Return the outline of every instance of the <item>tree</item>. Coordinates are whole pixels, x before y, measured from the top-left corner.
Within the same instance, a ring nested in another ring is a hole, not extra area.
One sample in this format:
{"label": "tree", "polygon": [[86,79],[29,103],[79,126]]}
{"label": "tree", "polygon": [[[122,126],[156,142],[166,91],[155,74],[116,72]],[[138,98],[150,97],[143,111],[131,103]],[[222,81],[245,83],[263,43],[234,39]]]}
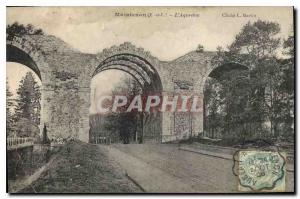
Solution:
{"label": "tree", "polygon": [[294,58],[294,37],[293,35],[289,35],[289,37],[284,41],[283,46],[284,50],[285,50],[283,54],[288,55],[291,60],[292,58],[291,62]]}
{"label": "tree", "polygon": [[13,38],[15,36],[33,35],[44,35],[44,33],[42,29],[36,28],[31,24],[24,25],[22,24],[17,23],[19,22],[14,22],[12,25],[8,24],[6,27],[6,33],[8,38]]}
{"label": "tree", "polygon": [[284,59],[280,57],[273,57],[265,61],[265,78],[267,82],[265,89],[265,98],[266,106],[268,109],[268,115],[271,125],[271,134],[278,139],[282,137],[287,138],[293,135],[294,125],[294,36],[289,36],[287,40],[284,40],[283,45],[283,50],[282,54],[288,57]]}
{"label": "tree", "polygon": [[14,123],[14,124],[16,131],[16,135],[19,137],[30,137],[37,138],[37,141],[40,138],[39,133],[40,135],[40,131],[38,126],[32,123],[29,119],[25,118],[21,118]]}
{"label": "tree", "polygon": [[220,94],[221,86],[217,80],[213,78],[209,78],[206,83],[205,89],[204,92],[204,105],[205,109],[204,114],[204,121],[205,119],[204,125],[204,129],[206,133],[207,136],[212,138],[216,138],[216,134],[221,133],[217,130],[222,126],[220,123],[221,113],[220,109],[222,105]]}
{"label": "tree", "polygon": [[[287,40],[285,40],[283,44],[284,50],[284,54],[288,56],[288,58],[283,60],[281,60],[281,69],[280,74],[281,80],[279,85],[279,89],[281,92],[282,99],[280,104],[284,107],[283,108],[281,116],[281,120],[285,125],[283,132],[285,132],[285,135],[289,137],[293,136],[294,130],[295,115],[294,102],[295,96],[294,98],[295,87],[294,83],[295,81],[294,77],[295,71],[294,66],[295,68],[294,57],[294,36],[290,35]],[[294,139],[289,139],[292,140]]]}
{"label": "tree", "polygon": [[104,125],[107,130],[111,132],[109,133],[112,134],[118,133],[119,137],[122,141],[125,145],[126,144],[130,143],[130,137],[133,136],[137,129],[137,118],[135,113],[133,112],[126,113],[122,112],[118,113],[112,113],[105,118],[105,121]]}
{"label": "tree", "polygon": [[13,105],[13,101],[12,97],[13,95],[10,90],[8,83],[8,81],[6,78],[6,124],[7,134],[8,136],[12,136],[13,130],[13,114],[11,108],[12,110]]}
{"label": "tree", "polygon": [[[236,37],[233,43],[229,47],[229,54],[233,57],[240,61],[246,62],[247,60],[249,66],[259,68],[259,65],[256,65],[260,60],[265,58],[274,56],[277,51],[280,44],[280,38],[275,37],[280,31],[280,27],[278,23],[258,20],[252,24],[249,22],[243,27],[241,31]],[[241,54],[247,55],[242,57],[241,58]]]}
{"label": "tree", "polygon": [[[41,95],[40,88],[36,81],[35,80],[33,75],[32,72],[27,72],[25,76],[20,82],[19,89],[18,87],[17,93],[16,106],[15,111],[14,122],[18,122],[22,120],[24,121],[24,119],[32,125],[37,126],[40,124],[40,113],[41,107],[40,103]],[[21,129],[17,129],[18,131]]]}
{"label": "tree", "polygon": [[[282,123],[292,123],[291,119],[283,115],[289,115],[287,109],[291,110],[293,106],[293,98],[289,97],[290,104],[286,103],[287,89],[292,97],[294,92],[293,81],[293,68],[294,64],[291,60],[283,59],[277,56],[280,52],[281,40],[277,35],[280,31],[280,27],[278,23],[259,20],[253,23],[248,22],[236,36],[232,44],[228,46],[228,50],[224,51],[221,47],[218,47],[218,51],[212,63],[216,65],[220,65],[230,62],[235,62],[249,67],[248,74],[244,74],[245,78],[237,84],[229,78],[221,79],[222,85],[224,93],[221,97],[225,104],[226,109],[224,109],[226,113],[225,121],[228,125],[227,130],[234,132],[233,126],[239,126],[243,133],[247,132],[248,135],[236,134],[245,138],[248,136],[250,138],[268,136],[272,135],[278,139],[280,130],[279,127]],[[293,37],[289,37],[284,43],[285,54],[293,58]],[[270,122],[270,127],[267,126]],[[225,126],[221,127],[226,129]]]}
{"label": "tree", "polygon": [[[135,141],[137,138],[142,136],[143,128],[143,119],[148,117],[142,115],[144,114],[139,112],[135,111],[128,112],[120,111],[116,113],[111,113],[105,116],[100,116],[104,118],[104,126],[106,130],[110,132],[110,136],[112,136],[118,132],[119,138],[124,142],[122,143],[127,144],[130,142],[130,138]],[[126,94],[128,99],[130,99],[137,95],[142,93],[141,87],[137,81],[133,78],[129,77],[125,77],[121,82],[112,92],[113,96],[114,95]],[[126,109],[128,108],[129,104],[123,108]],[[140,138],[140,142],[141,140],[143,138]]]}

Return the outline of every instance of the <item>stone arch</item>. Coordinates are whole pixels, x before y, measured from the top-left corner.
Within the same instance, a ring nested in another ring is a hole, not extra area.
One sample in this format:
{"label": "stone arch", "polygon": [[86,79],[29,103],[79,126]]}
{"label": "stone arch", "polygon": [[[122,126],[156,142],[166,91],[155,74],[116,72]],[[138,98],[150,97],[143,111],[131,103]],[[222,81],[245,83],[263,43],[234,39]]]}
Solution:
{"label": "stone arch", "polygon": [[202,82],[202,86],[201,90],[203,91],[203,90],[205,86],[206,81],[208,77],[217,78],[219,78],[222,74],[222,73],[226,71],[237,70],[235,69],[242,70],[249,70],[249,67],[243,64],[235,62],[226,62],[226,63],[218,65],[211,67],[205,72]]}
{"label": "stone arch", "polygon": [[41,94],[42,92],[41,99],[40,124],[40,131],[42,131],[42,128],[43,124],[47,123],[46,121],[47,115],[44,108],[45,103],[45,99],[43,94],[44,86],[46,82],[50,82],[47,79],[46,73],[48,66],[43,55],[44,53],[34,42],[32,38],[29,36],[16,37],[18,36],[11,37],[8,37],[7,35],[6,46],[6,61],[9,62],[14,62],[19,63],[26,66],[34,71],[40,79],[42,83]]}
{"label": "stone arch", "polygon": [[214,68],[213,70],[209,71],[209,75],[207,76],[214,78],[219,78],[222,74],[223,73],[227,71],[236,70],[246,70],[250,69],[246,66],[242,64],[235,62],[228,62],[226,63],[221,65]]}
{"label": "stone arch", "polygon": [[226,62],[226,63],[215,66],[206,71],[205,75],[203,78],[201,86],[201,91],[203,94],[203,111],[202,115],[203,119],[202,118],[203,126],[203,133],[206,133],[204,132],[205,128],[205,116],[206,112],[205,107],[205,99],[204,90],[207,84],[206,85],[207,81],[208,78],[212,78],[219,79],[223,74],[225,72],[236,70],[240,70],[242,71],[249,70],[249,67],[240,63],[234,62]]}
{"label": "stone arch", "polygon": [[[115,46],[107,50],[106,48],[98,57],[98,64],[91,76],[92,77],[106,70],[115,69],[123,71],[129,74],[138,81],[141,86],[144,94],[148,92],[161,94],[163,90],[162,83],[159,75],[157,71],[152,63],[156,63],[156,59],[149,54],[148,52],[144,52],[143,49],[135,47],[129,43],[125,43],[117,47]],[[150,122],[145,129],[146,129],[143,135],[143,142],[161,142],[162,132],[162,113],[156,113],[155,115],[153,114],[149,117]],[[150,123],[155,120],[153,124]]]}
{"label": "stone arch", "polygon": [[20,63],[30,68],[37,73],[37,74],[43,81],[46,79],[45,76],[46,70],[47,72],[48,65],[45,61],[44,55],[45,53],[41,50],[40,46],[36,44],[37,43],[33,41],[35,40],[29,36],[25,36],[19,37],[16,36],[12,37],[7,37],[6,46],[7,54],[6,52],[7,57],[7,61],[11,61]]}
{"label": "stone arch", "polygon": [[162,91],[162,84],[159,76],[157,72],[153,66],[146,60],[138,55],[126,53],[121,53],[123,54],[116,54],[109,57],[102,61],[98,66],[94,72],[92,76],[94,76],[99,73],[106,70],[113,69],[121,70],[128,73],[134,77],[144,88],[151,89],[151,91]]}
{"label": "stone arch", "polygon": [[[132,73],[132,75],[135,75],[135,78],[139,78],[139,81],[147,86],[150,86],[155,89],[159,89],[163,90],[163,87],[161,74],[159,74],[158,67],[160,65],[160,61],[156,58],[151,55],[149,51],[146,51],[142,48],[138,48],[129,42],[125,42],[118,46],[113,46],[109,48],[103,50],[101,53],[97,54],[97,58],[96,65],[90,67],[90,75],[92,78],[96,74],[102,70],[106,70],[110,68],[112,69],[127,70],[124,72]],[[151,77],[154,83],[152,85],[148,84]],[[99,66],[102,65],[102,67]]]}
{"label": "stone arch", "polygon": [[20,49],[12,45],[8,44],[7,47],[6,54],[6,58],[7,62],[14,62],[19,63],[26,66],[34,71],[40,79],[42,81],[41,73],[35,61],[26,53]]}

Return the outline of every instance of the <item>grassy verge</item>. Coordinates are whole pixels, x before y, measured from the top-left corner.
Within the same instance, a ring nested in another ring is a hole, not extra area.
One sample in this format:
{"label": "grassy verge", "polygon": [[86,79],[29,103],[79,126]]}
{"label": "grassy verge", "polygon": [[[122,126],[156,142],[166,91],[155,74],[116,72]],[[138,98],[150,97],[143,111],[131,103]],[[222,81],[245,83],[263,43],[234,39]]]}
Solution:
{"label": "grassy verge", "polygon": [[222,139],[206,139],[199,137],[193,137],[188,139],[179,141],[179,143],[186,144],[199,143],[209,145],[220,146],[224,147],[243,148],[263,147],[274,146],[278,146],[278,147],[286,149],[286,148],[291,149],[293,148],[294,144],[293,142],[277,141],[270,138],[271,139],[257,139],[247,140],[229,139],[228,138]]}
{"label": "grassy verge", "polygon": [[137,186],[129,179],[125,175],[116,162],[109,157],[107,151],[103,150],[100,150],[98,146],[77,141],[69,142],[55,154],[53,156],[54,160],[44,171],[36,181],[26,188],[20,191],[20,193],[124,193],[141,192],[141,189]]}

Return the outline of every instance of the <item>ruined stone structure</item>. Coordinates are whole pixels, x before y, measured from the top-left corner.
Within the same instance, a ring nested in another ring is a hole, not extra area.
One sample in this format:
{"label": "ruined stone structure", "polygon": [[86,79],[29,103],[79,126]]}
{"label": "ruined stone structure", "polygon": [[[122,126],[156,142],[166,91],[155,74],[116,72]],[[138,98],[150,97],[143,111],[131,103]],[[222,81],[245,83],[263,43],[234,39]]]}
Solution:
{"label": "ruined stone structure", "polygon": [[[182,92],[195,94],[203,97],[203,91],[205,82],[207,78],[215,68],[211,63],[212,56],[215,56],[215,52],[198,52],[194,51],[176,59],[168,62],[159,60],[143,49],[135,47],[129,43],[125,43],[119,46],[113,46],[108,49],[104,49],[100,54],[88,54],[80,52],[70,46],[60,39],[53,36],[39,35],[26,35],[28,36],[7,38],[7,61],[16,62],[23,64],[35,71],[42,81],[41,120],[41,126],[47,124],[48,134],[49,138],[61,137],[66,138],[74,137],[87,142],[89,138],[89,117],[90,95],[90,84],[93,77],[102,71],[112,69],[117,69],[125,71],[135,77],[145,89],[158,91],[163,94],[178,93]],[[186,113],[183,114],[166,112],[161,114],[160,130],[155,135],[155,142],[164,142],[186,138],[190,136],[195,136],[203,131],[203,113],[194,114]]]}

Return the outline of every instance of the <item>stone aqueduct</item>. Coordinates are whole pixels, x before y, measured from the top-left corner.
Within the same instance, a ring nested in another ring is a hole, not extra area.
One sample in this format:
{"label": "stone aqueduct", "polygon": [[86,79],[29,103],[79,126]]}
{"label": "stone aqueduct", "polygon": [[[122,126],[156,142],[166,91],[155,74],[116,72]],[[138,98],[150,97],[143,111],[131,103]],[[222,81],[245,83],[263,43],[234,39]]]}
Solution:
{"label": "stone aqueduct", "polygon": [[[152,56],[141,48],[137,48],[130,43],[126,43],[106,49],[98,54],[89,54],[83,53],[73,48],[57,37],[41,35],[28,35],[20,37],[16,37],[7,38],[7,62],[17,62],[25,65],[35,71],[42,81],[41,118],[41,126],[46,124],[48,128],[48,135],[50,138],[61,137],[74,137],[86,142],[89,142],[89,128],[90,86],[93,76],[102,71],[112,69],[117,69],[122,70],[132,75],[146,88],[160,89],[162,94],[166,93],[183,92],[187,93],[191,92],[203,97],[203,90],[205,82],[207,78],[215,68],[211,65],[211,60],[216,52],[191,52],[172,61],[161,61]],[[174,113],[162,113],[161,122],[162,133],[156,140],[163,142],[184,138],[190,135],[197,135],[203,131],[203,113],[193,114],[193,116],[188,118],[177,117]]]}

